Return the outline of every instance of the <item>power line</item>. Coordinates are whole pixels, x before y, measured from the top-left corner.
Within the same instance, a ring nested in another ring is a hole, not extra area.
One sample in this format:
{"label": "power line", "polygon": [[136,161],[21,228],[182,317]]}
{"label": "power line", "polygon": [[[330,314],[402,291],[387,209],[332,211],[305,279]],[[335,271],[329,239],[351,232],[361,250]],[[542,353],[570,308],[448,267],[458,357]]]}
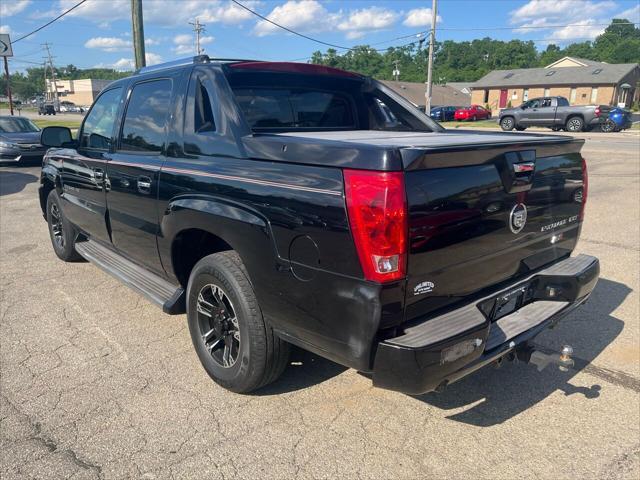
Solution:
{"label": "power line", "polygon": [[326,42],[303,34],[293,30],[289,28],[279,24],[267,18],[246,6],[236,0],[230,0],[235,4],[256,16],[269,23],[288,32],[298,36],[312,41],[317,43],[336,48],[350,50],[353,48],[338,45]]}
{"label": "power line", "polygon": [[55,18],[41,26],[29,33],[11,42],[13,44],[14,44],[36,33],[45,28],[66,15],[87,1],[88,0],[81,0],[81,1],[59,15]]}

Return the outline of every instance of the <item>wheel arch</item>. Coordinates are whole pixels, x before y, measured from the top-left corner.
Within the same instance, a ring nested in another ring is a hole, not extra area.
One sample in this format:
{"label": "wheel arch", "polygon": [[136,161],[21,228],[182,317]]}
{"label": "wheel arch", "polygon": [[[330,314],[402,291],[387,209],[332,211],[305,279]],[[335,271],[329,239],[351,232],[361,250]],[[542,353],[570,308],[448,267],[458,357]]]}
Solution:
{"label": "wheel arch", "polygon": [[193,266],[203,257],[219,252],[232,250],[237,253],[250,271],[252,266],[251,260],[246,260],[258,252],[264,254],[271,251],[276,255],[268,220],[250,207],[214,197],[198,195],[173,199],[167,207],[160,226],[159,248],[163,265],[168,274],[173,276],[185,289]]}

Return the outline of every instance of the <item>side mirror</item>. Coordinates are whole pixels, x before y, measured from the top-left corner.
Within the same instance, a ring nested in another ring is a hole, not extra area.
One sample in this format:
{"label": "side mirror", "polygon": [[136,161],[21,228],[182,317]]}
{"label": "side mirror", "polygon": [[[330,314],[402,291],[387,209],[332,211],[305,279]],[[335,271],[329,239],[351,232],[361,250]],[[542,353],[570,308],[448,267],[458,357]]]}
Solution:
{"label": "side mirror", "polygon": [[49,126],[51,127],[46,127],[41,131],[40,142],[43,146],[50,147],[67,147],[75,144],[70,129],[66,127],[56,126]]}

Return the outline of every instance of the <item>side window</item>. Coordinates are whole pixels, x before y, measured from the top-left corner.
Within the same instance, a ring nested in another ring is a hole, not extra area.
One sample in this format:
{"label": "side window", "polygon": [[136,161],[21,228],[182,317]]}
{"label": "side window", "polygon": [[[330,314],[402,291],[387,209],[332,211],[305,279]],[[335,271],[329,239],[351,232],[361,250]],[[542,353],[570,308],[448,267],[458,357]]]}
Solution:
{"label": "side window", "polygon": [[540,101],[537,99],[530,101],[529,109],[530,108],[539,108],[540,104]]}
{"label": "side window", "polygon": [[119,150],[146,153],[161,153],[165,138],[165,125],[170,106],[172,83],[167,79],[161,79],[142,83],[135,85],[131,93],[126,112],[120,138]]}
{"label": "side window", "polygon": [[80,135],[80,147],[101,150],[110,150],[112,136],[122,92],[122,88],[119,87],[103,92],[93,105],[85,120],[82,131]]}
{"label": "side window", "polygon": [[194,75],[189,88],[189,92],[185,114],[184,131],[184,145],[185,153],[194,154],[212,154],[212,141],[216,133],[216,125],[213,110],[213,94],[207,86],[206,78],[199,75]]}

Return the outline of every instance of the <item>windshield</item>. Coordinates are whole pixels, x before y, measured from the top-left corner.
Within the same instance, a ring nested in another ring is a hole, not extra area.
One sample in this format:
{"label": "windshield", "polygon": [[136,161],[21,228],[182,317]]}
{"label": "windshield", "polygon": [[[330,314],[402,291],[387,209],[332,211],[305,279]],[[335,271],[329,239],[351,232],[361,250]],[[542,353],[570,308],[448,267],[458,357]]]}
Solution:
{"label": "windshield", "polygon": [[10,118],[0,118],[0,132],[5,133],[14,133],[33,132],[37,132],[41,130],[33,123],[29,120],[25,118],[18,117]]}

